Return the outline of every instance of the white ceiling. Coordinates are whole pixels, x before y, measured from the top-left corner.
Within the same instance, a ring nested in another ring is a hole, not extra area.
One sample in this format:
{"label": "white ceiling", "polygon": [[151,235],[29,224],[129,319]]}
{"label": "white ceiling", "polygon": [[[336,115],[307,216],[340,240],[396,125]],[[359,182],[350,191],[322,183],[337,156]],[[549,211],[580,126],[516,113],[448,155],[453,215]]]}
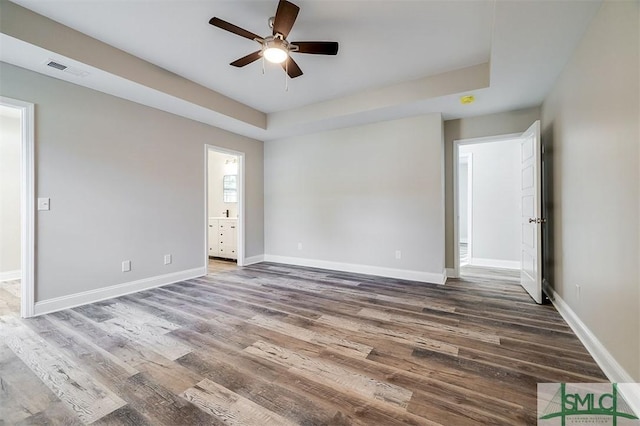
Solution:
{"label": "white ceiling", "polygon": [[[447,119],[539,105],[562,69],[600,4],[600,0],[578,1],[518,1],[514,0],[424,1],[417,0],[355,1],[293,0],[302,9],[288,40],[331,40],[340,42],[338,57],[294,54],[305,75],[289,82],[289,91],[284,91],[285,75],[279,67],[268,63],[265,76],[260,61],[238,70],[228,63],[258,49],[256,43],[211,26],[207,22],[213,15],[261,35],[268,35],[267,18],[275,13],[277,1],[211,0],[11,0],[18,4],[261,111],[281,115],[298,108],[345,97],[370,90],[491,61],[491,87],[475,92],[478,101],[471,106],[461,106],[456,95],[431,98],[396,106],[384,113],[390,117],[441,111]],[[0,59],[25,67],[26,59],[9,58],[0,51]],[[287,135],[287,131],[280,129],[277,136]],[[271,137],[268,128],[263,139]],[[37,58],[38,65],[48,58]],[[373,117],[380,112],[370,111]]]}
{"label": "white ceiling", "polygon": [[207,22],[214,15],[262,36],[270,34],[266,19],[275,14],[277,0],[265,1],[194,1],[14,0],[19,4],[61,23],[264,112],[281,111],[371,88],[485,62],[489,60],[493,10],[493,1],[456,2],[428,1],[325,1],[294,0],[301,9],[288,40],[328,40],[340,42],[339,54],[335,57],[293,54],[305,74],[289,83],[289,92],[284,92],[285,74],[279,65],[268,64],[264,77],[260,60],[241,69],[231,67],[229,63],[258,49],[258,44],[212,26]]}

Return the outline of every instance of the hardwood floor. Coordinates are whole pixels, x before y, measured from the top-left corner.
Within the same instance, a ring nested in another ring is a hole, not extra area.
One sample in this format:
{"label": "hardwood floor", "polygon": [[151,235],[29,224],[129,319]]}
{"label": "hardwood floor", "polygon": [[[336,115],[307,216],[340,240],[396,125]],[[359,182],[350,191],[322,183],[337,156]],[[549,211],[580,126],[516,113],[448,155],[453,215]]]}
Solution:
{"label": "hardwood floor", "polygon": [[478,282],[485,282],[489,284],[492,282],[509,282],[517,285],[520,281],[520,270],[500,268],[478,267],[476,266],[467,265],[461,266],[460,271],[461,279]]}
{"label": "hardwood floor", "polygon": [[233,425],[379,425],[412,424],[419,425],[536,424],[536,383],[541,382],[606,382],[605,376],[551,305],[537,306],[512,279],[466,277],[440,286],[384,278],[264,263],[215,273],[209,276],[27,320],[8,315],[0,317],[0,411],[5,424],[188,425],[192,424]]}
{"label": "hardwood floor", "polygon": [[9,281],[0,282],[0,316],[9,315],[19,315],[20,311],[20,290],[21,292],[20,280],[11,280]]}
{"label": "hardwood floor", "polygon": [[221,272],[225,272],[234,270],[238,269],[237,263],[234,261],[225,259],[215,258],[209,258],[208,267],[208,274],[215,274]]}

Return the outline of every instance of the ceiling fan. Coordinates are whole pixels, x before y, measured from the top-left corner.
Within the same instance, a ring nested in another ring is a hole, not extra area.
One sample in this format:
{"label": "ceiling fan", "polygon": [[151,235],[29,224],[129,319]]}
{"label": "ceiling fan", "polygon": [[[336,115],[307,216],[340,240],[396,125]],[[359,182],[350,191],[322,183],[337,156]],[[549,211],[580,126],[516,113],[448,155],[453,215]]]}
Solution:
{"label": "ceiling fan", "polygon": [[326,55],[336,55],[338,51],[338,42],[312,41],[290,42],[286,39],[293,26],[300,9],[297,5],[285,0],[280,0],[276,11],[276,15],[268,20],[269,26],[272,30],[272,35],[262,37],[216,17],[211,18],[209,22],[212,25],[240,36],[257,42],[261,45],[261,49],[245,56],[229,64],[236,67],[243,67],[261,58],[274,63],[280,63],[291,79],[301,76],[303,72],[290,55],[292,53],[300,53]]}

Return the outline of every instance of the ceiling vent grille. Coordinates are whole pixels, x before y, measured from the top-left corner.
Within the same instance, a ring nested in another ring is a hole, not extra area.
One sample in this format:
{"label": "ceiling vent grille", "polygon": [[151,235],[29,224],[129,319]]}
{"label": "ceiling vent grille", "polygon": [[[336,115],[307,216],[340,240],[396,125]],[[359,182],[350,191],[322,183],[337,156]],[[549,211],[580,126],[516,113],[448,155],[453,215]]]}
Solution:
{"label": "ceiling vent grille", "polygon": [[44,64],[49,67],[59,70],[77,77],[85,77],[89,75],[89,72],[76,68],[67,66],[51,59],[48,59]]}
{"label": "ceiling vent grille", "polygon": [[46,64],[51,67],[62,71],[68,68],[67,67],[67,66],[60,64],[54,61],[50,61]]}

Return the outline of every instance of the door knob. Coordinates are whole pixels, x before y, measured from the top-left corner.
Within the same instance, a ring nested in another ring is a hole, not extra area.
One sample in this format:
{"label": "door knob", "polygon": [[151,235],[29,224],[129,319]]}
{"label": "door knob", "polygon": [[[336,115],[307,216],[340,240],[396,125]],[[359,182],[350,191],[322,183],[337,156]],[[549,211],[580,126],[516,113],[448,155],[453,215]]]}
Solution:
{"label": "door knob", "polygon": [[528,222],[531,223],[536,223],[540,224],[542,223],[546,223],[546,219],[542,218],[529,218]]}

